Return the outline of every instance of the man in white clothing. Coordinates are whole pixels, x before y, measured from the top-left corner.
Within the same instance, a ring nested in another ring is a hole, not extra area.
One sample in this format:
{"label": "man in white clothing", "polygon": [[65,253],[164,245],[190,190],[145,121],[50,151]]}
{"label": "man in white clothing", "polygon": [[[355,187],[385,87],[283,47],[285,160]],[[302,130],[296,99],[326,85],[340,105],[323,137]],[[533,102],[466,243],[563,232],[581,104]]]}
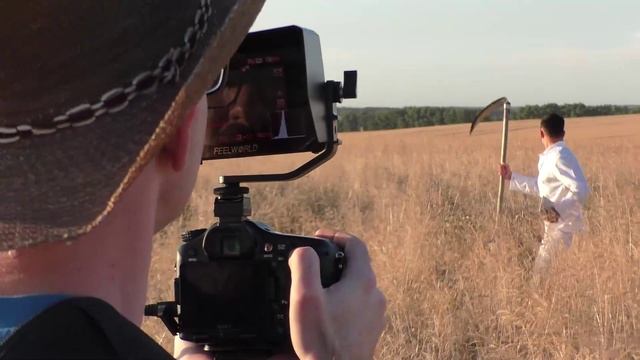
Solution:
{"label": "man in white clothing", "polygon": [[540,137],[545,150],[539,157],[537,177],[528,177],[511,171],[510,166],[506,164],[500,164],[500,173],[510,184],[509,189],[533,195],[539,196],[541,200],[540,210],[543,218],[545,231],[534,266],[534,273],[540,274],[547,269],[555,253],[571,246],[573,235],[584,228],[582,209],[590,192],[583,172],[577,159],[564,142],[564,118],[558,114],[552,113],[541,120],[540,127]]}

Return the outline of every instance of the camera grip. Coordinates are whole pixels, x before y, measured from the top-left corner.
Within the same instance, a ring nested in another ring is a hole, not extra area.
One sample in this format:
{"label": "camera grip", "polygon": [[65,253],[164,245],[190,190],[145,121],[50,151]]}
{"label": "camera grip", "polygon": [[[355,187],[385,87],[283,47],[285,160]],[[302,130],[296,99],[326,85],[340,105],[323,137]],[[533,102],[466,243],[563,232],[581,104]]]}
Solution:
{"label": "camera grip", "polygon": [[309,247],[313,249],[319,257],[321,278],[322,286],[326,288],[337,282],[340,278],[345,265],[346,259],[342,248],[336,244],[328,240],[321,238],[279,233],[271,230],[266,225],[253,222],[263,233],[265,246],[271,246],[275,247],[276,251],[282,250],[286,251],[287,259],[293,250],[300,247]]}

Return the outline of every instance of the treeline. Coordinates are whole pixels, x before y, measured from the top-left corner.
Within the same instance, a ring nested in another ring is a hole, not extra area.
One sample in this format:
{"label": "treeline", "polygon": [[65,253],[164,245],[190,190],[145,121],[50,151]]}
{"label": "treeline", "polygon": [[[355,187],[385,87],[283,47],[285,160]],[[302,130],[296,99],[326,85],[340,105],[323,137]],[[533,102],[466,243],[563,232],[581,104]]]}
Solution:
{"label": "treeline", "polygon": [[[338,110],[340,114],[339,131],[375,130],[430,126],[471,122],[474,117],[481,108],[469,107],[414,107],[392,108],[377,108],[373,107],[363,108],[350,108],[342,107]],[[598,116],[640,113],[640,106],[604,105],[591,106],[580,103],[562,104],[549,103],[542,105],[529,105],[512,108],[511,119],[531,119],[541,118],[554,111],[566,117]],[[502,117],[496,117],[497,121]]]}
{"label": "treeline", "polygon": [[553,103],[543,105],[527,105],[516,109],[512,117],[515,119],[528,119],[541,118],[553,112],[554,112],[566,117],[602,116],[611,115],[630,114],[640,112],[640,106],[603,105],[588,106],[582,103],[576,103],[560,105]]}

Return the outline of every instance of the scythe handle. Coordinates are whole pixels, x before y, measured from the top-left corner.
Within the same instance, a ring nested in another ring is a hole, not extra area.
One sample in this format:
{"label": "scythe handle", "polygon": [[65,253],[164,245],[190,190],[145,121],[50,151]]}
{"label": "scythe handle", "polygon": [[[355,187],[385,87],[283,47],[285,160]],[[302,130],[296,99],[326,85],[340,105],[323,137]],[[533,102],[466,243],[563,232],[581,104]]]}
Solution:
{"label": "scythe handle", "polygon": [[[507,160],[507,153],[508,131],[508,124],[510,116],[510,102],[504,102],[503,123],[502,133],[501,154],[501,164],[505,164]],[[505,184],[505,180],[501,175],[498,192],[497,209],[497,216],[501,213],[502,209],[503,197]]]}

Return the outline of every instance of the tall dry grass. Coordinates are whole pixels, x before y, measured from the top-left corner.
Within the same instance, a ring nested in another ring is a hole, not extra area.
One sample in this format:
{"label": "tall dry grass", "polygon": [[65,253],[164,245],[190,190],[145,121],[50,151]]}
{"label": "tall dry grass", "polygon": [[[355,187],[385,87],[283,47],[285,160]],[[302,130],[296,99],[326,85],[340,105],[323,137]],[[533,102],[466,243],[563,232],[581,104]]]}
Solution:
{"label": "tall dry grass", "polygon": [[[378,132],[341,134],[343,143],[335,159],[304,178],[290,183],[258,184],[252,187],[254,215],[280,231],[309,234],[319,227],[341,228],[358,235],[368,243],[380,285],[388,299],[388,323],[378,347],[377,359],[389,359],[640,358],[640,250],[640,116],[618,116],[603,118],[567,120],[567,143],[577,154],[593,191],[585,211],[589,230],[575,238],[573,247],[556,262],[549,277],[539,285],[532,285],[530,271],[543,229],[536,213],[537,199],[514,193],[506,193],[505,214],[497,226],[494,215],[498,181],[496,170],[499,154],[500,123],[484,123],[469,137],[467,125]],[[193,199],[181,218],[156,237],[149,300],[169,299],[175,252],[181,230],[211,224],[211,191],[221,174],[291,168],[304,157],[295,156],[268,160],[256,159],[204,164]],[[541,146],[537,136],[537,121],[512,122],[508,158],[513,170],[534,175]],[[145,321],[145,329],[170,349],[170,339],[158,320]]]}

